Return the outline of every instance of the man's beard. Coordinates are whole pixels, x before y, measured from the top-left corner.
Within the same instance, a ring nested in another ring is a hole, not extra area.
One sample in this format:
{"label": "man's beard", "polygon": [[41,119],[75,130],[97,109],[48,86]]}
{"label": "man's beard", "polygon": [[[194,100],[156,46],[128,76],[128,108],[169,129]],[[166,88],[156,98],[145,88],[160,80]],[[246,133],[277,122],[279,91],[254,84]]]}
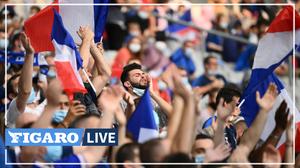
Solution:
{"label": "man's beard", "polygon": [[149,85],[149,81],[146,85],[142,85],[138,83],[135,83],[131,82],[132,87],[134,87],[140,89],[146,89]]}

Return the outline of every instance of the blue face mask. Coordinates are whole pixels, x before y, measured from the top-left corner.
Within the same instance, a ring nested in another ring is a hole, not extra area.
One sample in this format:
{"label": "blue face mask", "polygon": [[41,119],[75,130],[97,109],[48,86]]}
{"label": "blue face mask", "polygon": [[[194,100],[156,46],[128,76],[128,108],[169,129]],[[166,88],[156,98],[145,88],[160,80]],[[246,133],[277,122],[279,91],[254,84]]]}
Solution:
{"label": "blue face mask", "polygon": [[47,76],[51,78],[55,78],[56,76],[56,75],[55,71],[51,70],[50,69],[47,73]]}
{"label": "blue face mask", "polygon": [[143,96],[143,95],[145,91],[145,89],[141,89],[134,87],[133,88],[133,93],[134,93],[138,96],[140,97]]}
{"label": "blue face mask", "polygon": [[49,162],[53,162],[58,160],[61,159],[63,152],[62,146],[46,146],[47,150],[46,154],[44,154],[44,160],[49,163]]}
{"label": "blue face mask", "polygon": [[66,116],[68,111],[66,110],[59,110],[55,112],[53,116],[52,121],[58,123],[62,122]]}
{"label": "blue face mask", "polygon": [[199,154],[195,156],[195,163],[203,163],[205,158],[204,154]]}
{"label": "blue face mask", "polygon": [[31,92],[27,100],[27,104],[33,103],[34,99],[35,99],[36,93],[33,88],[32,88]]}

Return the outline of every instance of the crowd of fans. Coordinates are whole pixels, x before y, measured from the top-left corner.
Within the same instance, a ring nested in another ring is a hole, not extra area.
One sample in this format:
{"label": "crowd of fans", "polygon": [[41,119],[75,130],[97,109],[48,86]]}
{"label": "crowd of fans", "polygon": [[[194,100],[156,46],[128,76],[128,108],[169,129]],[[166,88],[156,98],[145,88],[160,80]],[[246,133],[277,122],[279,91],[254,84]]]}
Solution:
{"label": "crowd of fans", "polygon": [[[8,6],[5,12],[4,2],[0,2],[0,49],[2,52],[6,46],[9,52],[25,52],[23,64],[8,63],[6,69],[3,59],[0,63],[1,91],[0,90],[1,132],[2,137],[5,128],[118,128],[118,146],[111,147],[99,146],[86,146],[8,147],[8,158],[13,163],[47,163],[51,162],[64,163],[126,163],[127,165],[110,165],[114,167],[159,167],[159,165],[142,165],[146,163],[248,163],[254,162],[267,163],[292,163],[296,157],[296,167],[300,165],[300,154],[293,155],[292,117],[289,113],[287,103],[283,101],[277,110],[275,117],[276,125],[266,141],[261,141],[260,138],[267,119],[268,113],[273,106],[278,95],[276,85],[270,84],[264,96],[257,93],[256,101],[261,109],[249,129],[240,114],[239,104],[242,93],[249,79],[257,42],[263,35],[266,29],[281,8],[280,6],[223,6],[193,6],[187,2],[179,5],[143,6],[110,6],[102,42],[94,42],[94,33],[86,24],[77,29],[81,40],[78,49],[83,60],[83,69],[87,71],[87,76],[80,70],[81,76],[88,93],[81,96],[79,100],[70,101],[57,78],[54,60],[55,52],[41,53],[48,65],[45,67],[33,65],[34,51],[29,39],[23,31],[24,20],[42,10],[40,6],[31,6],[27,15],[19,15],[14,6]],[[159,137],[139,144],[133,140],[126,130],[126,123],[135,110],[140,98],[144,93],[146,88],[149,88],[154,110],[153,114],[159,131]],[[171,32],[169,27],[178,25],[163,18],[153,16],[152,13],[179,19],[188,12],[191,16],[191,21],[202,28],[226,33],[249,40],[248,44],[243,43],[214,34],[185,27],[180,31]],[[287,77],[289,69],[287,61],[274,71],[278,76]],[[280,137],[286,134],[285,151],[281,154],[277,148]],[[299,78],[299,57],[295,58],[296,78]],[[257,1],[248,1],[232,0],[231,3],[252,3]],[[207,2],[224,3],[228,1],[211,0]],[[146,0],[142,2],[169,3],[167,2]],[[112,3],[124,3],[124,0],[112,0]],[[5,24],[7,24],[7,39],[5,39]],[[265,167],[280,167],[280,165],[269,165]],[[8,97],[3,94],[6,88]],[[6,13],[8,21],[3,20]],[[299,12],[299,0],[296,6]],[[46,68],[48,73],[41,73]],[[253,167],[249,164],[243,167]]]}

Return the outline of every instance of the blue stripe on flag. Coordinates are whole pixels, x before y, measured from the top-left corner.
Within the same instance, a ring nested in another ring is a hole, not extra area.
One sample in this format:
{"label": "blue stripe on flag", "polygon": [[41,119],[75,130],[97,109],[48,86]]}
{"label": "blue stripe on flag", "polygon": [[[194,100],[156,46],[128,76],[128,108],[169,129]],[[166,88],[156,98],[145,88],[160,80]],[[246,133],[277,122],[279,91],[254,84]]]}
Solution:
{"label": "blue stripe on flag", "polygon": [[[105,28],[106,20],[108,12],[108,5],[104,5],[106,6],[94,6],[94,25],[95,35],[94,40],[95,42],[99,42],[103,34]],[[109,3],[109,0],[94,0],[94,4]]]}
{"label": "blue stripe on flag", "polygon": [[135,141],[138,141],[141,127],[142,128],[146,128],[156,130],[158,129],[156,124],[155,121],[153,113],[153,107],[150,96],[149,89],[146,89],[144,94],[141,98],[140,101],[137,106],[135,111],[134,111],[132,115],[129,119],[127,125],[127,129],[132,135]]}
{"label": "blue stripe on flag", "polygon": [[257,83],[257,79],[259,79],[261,73],[264,73],[264,71],[268,71],[270,70],[254,69],[252,72],[250,80],[248,86],[244,92],[241,100],[245,99],[245,101],[241,107],[241,115],[244,117],[248,127],[251,125],[257,114],[259,110],[259,106],[256,102],[256,91],[259,91],[260,95],[264,95],[270,83],[274,83],[277,87],[278,92],[279,94],[283,88],[284,90],[284,86],[274,73],[272,73],[267,77],[259,83],[260,84],[255,86],[257,87],[250,87]]}
{"label": "blue stripe on flag", "polygon": [[[185,29],[189,27],[188,26],[180,25],[182,24],[173,23],[169,23],[168,30],[170,33],[174,33]],[[191,22],[192,21],[191,14],[191,10],[187,10],[179,19],[180,20],[188,22]]]}
{"label": "blue stripe on flag", "polygon": [[64,27],[62,19],[58,12],[54,9],[53,8],[54,12],[54,18],[52,30],[51,37],[51,39],[55,39],[55,40],[58,44],[65,45],[71,48],[75,51],[77,66],[78,71],[82,66],[82,60],[79,53],[76,48],[75,43],[72,37],[68,31]]}

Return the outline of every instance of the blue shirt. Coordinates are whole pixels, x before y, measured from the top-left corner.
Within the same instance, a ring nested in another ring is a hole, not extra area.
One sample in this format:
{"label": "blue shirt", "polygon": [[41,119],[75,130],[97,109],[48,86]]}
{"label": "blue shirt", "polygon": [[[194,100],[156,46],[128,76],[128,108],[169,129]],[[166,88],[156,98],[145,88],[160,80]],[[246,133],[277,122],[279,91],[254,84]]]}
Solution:
{"label": "blue shirt", "polygon": [[[191,87],[204,86],[205,86],[211,83],[213,81],[211,80],[204,74],[200,76],[192,81],[191,85],[193,86]],[[219,79],[223,80],[226,85],[227,82],[224,76],[223,76],[219,74],[218,74],[214,76],[218,79]]]}
{"label": "blue shirt", "polygon": [[172,62],[176,64],[176,66],[183,69],[187,71],[190,75],[194,73],[196,69],[195,66],[194,62],[193,61],[189,56],[185,54],[184,50],[181,48],[177,50],[171,55],[171,57],[170,58]]}

